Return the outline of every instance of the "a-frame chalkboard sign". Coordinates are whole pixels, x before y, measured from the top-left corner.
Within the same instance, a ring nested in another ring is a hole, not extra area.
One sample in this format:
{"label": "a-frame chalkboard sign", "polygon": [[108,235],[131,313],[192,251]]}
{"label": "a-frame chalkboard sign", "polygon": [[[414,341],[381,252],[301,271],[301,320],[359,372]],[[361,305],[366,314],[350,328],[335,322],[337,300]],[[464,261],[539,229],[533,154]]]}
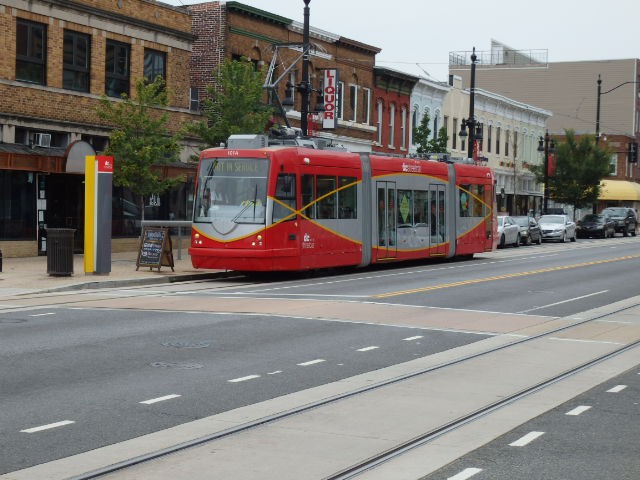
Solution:
{"label": "a-frame chalkboard sign", "polygon": [[159,272],[162,266],[169,266],[174,271],[174,263],[171,236],[170,238],[169,228],[163,227],[143,227],[136,264],[136,271],[141,266],[148,266],[151,270],[157,267]]}

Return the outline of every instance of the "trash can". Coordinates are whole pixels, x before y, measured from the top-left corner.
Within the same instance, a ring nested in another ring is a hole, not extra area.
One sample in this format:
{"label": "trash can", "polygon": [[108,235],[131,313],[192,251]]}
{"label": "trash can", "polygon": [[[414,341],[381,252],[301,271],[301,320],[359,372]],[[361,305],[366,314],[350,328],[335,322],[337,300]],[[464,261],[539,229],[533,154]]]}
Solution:
{"label": "trash can", "polygon": [[55,228],[47,228],[47,248],[47,274],[54,276],[69,276],[73,274],[74,266],[73,257],[74,237],[75,229]]}

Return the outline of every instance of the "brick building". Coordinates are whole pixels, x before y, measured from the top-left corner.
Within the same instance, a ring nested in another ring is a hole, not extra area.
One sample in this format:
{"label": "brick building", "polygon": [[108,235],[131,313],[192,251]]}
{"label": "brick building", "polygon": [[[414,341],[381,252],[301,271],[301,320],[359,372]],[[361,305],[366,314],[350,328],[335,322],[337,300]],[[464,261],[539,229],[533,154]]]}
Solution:
{"label": "brick building", "polygon": [[[190,15],[184,10],[148,0],[59,0],[22,2],[17,0],[0,0],[0,43],[4,52],[0,59],[0,230],[0,246],[5,256],[29,256],[44,252],[46,248],[46,228],[61,227],[76,229],[76,250],[83,251],[84,157],[105,149],[110,128],[96,116],[96,108],[102,95],[118,100],[121,93],[134,94],[135,80],[162,75],[166,80],[171,99],[169,108],[170,128],[176,131],[183,123],[198,118],[190,110],[189,58],[193,39]],[[140,215],[124,191],[116,192],[114,199],[114,237],[136,237],[140,231],[134,227]],[[180,192],[172,192],[167,199],[180,212],[187,212],[186,187]]]}
{"label": "brick building", "polygon": [[374,71],[375,75],[375,116],[377,124],[377,136],[372,151],[393,154],[408,155],[411,138],[410,130],[411,94],[419,78],[405,73],[382,67],[375,67]]}
{"label": "brick building", "polygon": [[[255,63],[257,68],[267,68],[275,56],[272,80],[279,78],[289,67],[293,66],[274,87],[280,100],[285,98],[286,82],[297,85],[302,81],[301,47],[303,39],[303,24],[235,1],[194,4],[187,7],[193,16],[193,33],[198,37],[194,43],[191,66],[192,85],[199,89],[200,99],[204,96],[206,86],[213,82],[212,71],[226,59],[239,59],[244,56]],[[337,69],[339,77],[338,87],[337,126],[333,130],[318,128],[317,119],[311,119],[310,126],[315,136],[324,140],[328,144],[341,144],[354,151],[370,151],[375,131],[372,112],[373,92],[373,69],[376,55],[380,49],[310,26],[311,54],[309,64],[309,80],[312,88],[318,92],[310,94],[310,111],[314,110],[318,103],[315,97],[323,89],[324,69]],[[293,109],[285,114],[292,126],[300,126],[300,93],[293,89]],[[289,44],[289,49],[275,46]]]}

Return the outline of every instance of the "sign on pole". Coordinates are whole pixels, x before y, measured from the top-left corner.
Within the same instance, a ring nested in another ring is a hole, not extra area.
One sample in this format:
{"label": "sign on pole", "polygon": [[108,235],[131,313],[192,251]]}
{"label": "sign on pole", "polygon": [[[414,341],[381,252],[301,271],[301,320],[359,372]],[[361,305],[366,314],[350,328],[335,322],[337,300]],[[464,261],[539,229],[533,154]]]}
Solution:
{"label": "sign on pole", "polygon": [[338,87],[339,81],[337,69],[324,69],[324,80],[323,87],[324,105],[323,120],[322,125],[323,129],[334,129],[337,127],[338,107]]}

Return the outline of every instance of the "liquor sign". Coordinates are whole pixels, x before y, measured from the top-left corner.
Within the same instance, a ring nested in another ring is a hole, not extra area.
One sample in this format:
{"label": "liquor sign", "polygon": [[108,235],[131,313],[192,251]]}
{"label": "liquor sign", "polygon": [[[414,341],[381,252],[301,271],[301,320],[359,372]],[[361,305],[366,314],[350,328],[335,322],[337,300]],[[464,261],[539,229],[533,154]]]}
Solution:
{"label": "liquor sign", "polygon": [[324,99],[324,108],[322,126],[325,129],[335,129],[337,126],[337,120],[338,114],[337,110],[338,106],[338,69],[325,69],[324,72],[323,93]]}

